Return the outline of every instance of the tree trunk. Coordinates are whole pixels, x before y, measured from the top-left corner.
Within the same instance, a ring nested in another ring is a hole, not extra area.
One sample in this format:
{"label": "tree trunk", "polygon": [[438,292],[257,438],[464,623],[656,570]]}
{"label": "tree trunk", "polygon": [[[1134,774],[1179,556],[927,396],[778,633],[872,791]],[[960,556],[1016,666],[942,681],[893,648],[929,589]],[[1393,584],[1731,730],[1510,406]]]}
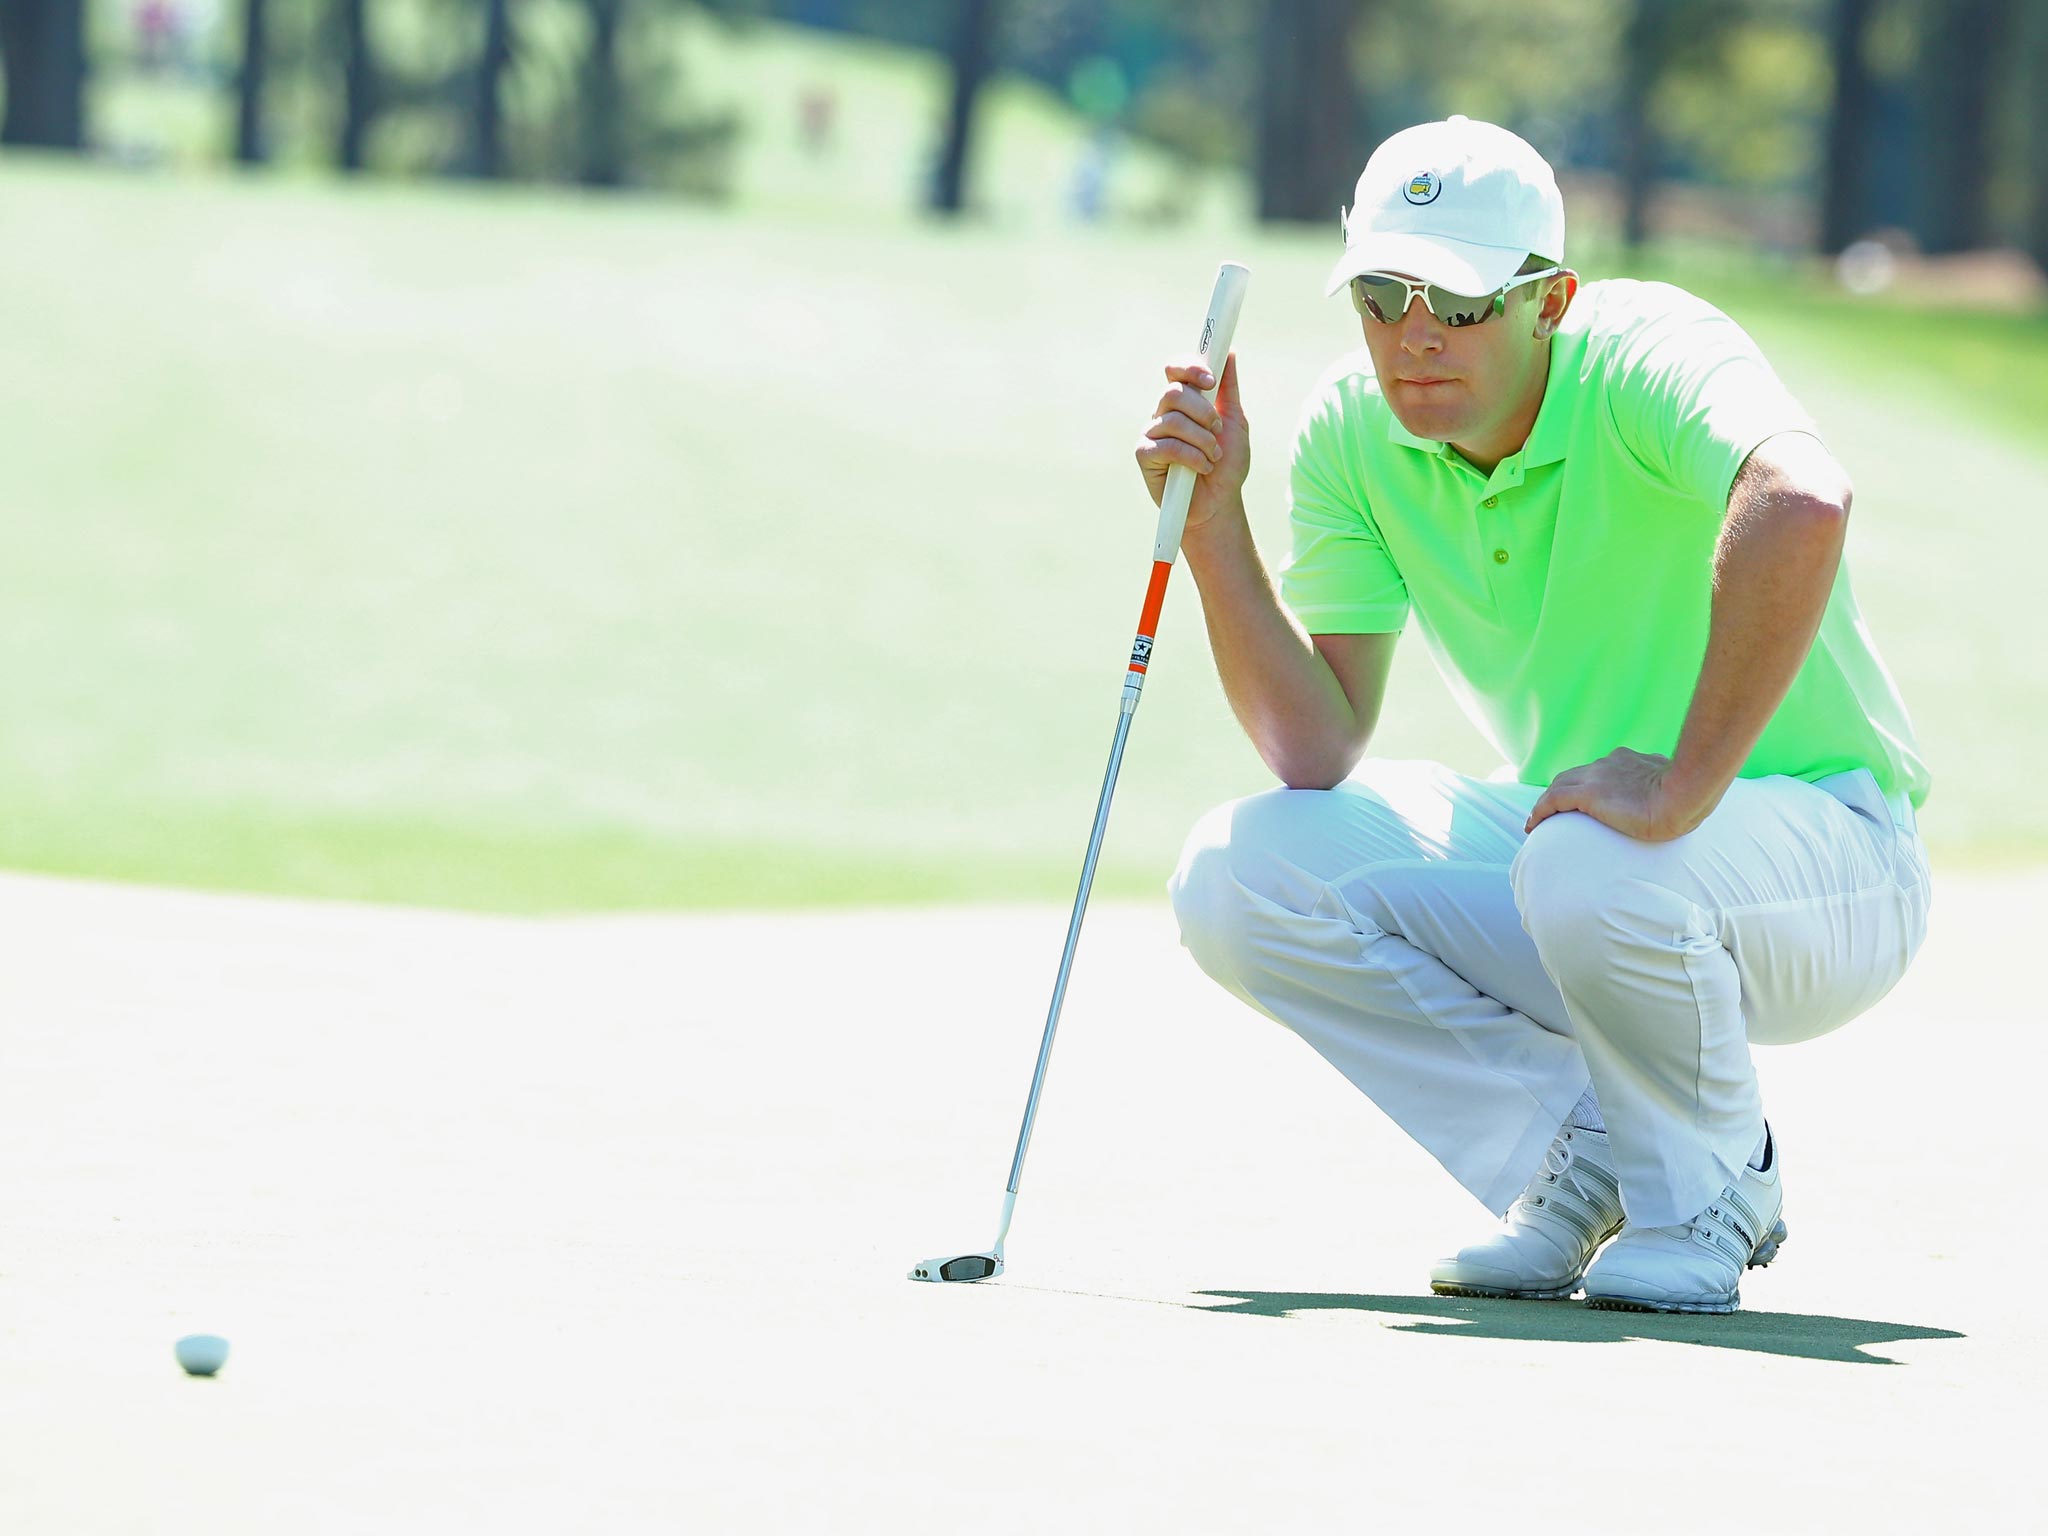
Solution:
{"label": "tree trunk", "polygon": [[1993,170],[1991,74],[1998,68],[2011,34],[2012,0],[1952,0],[1925,12],[1917,78],[1922,121],[1918,208],[1915,232],[1924,251],[1940,253],[1979,248],[1992,242],[1990,191]]}
{"label": "tree trunk", "polygon": [[997,0],[958,0],[958,13],[951,51],[953,89],[944,143],[931,194],[933,210],[955,216],[963,211],[977,97],[990,68],[997,13]]}
{"label": "tree trunk", "polygon": [[0,119],[0,144],[79,150],[84,147],[84,83],[86,70],[84,0],[0,0],[0,71],[4,71],[6,94],[4,119]]}
{"label": "tree trunk", "polygon": [[1670,0],[1636,0],[1624,33],[1621,88],[1617,114],[1617,130],[1620,143],[1619,186],[1622,209],[1622,241],[1628,252],[1638,252],[1648,239],[1661,147],[1651,120],[1651,102],[1666,65]]}
{"label": "tree trunk", "polygon": [[1350,40],[1361,13],[1357,0],[1268,0],[1260,28],[1256,163],[1258,214],[1261,219],[1324,222],[1347,204],[1362,164],[1356,129],[1357,98],[1351,67]]}
{"label": "tree trunk", "polygon": [[375,108],[375,82],[367,20],[367,0],[339,0],[343,74],[343,111],[337,158],[341,169],[354,173],[363,169],[365,162],[365,144]]}
{"label": "tree trunk", "polygon": [[1306,31],[1300,12],[1282,0],[1268,0],[1258,31],[1258,85],[1255,157],[1255,187],[1258,217],[1263,221],[1306,217],[1298,182],[1299,155],[1306,137],[1302,96],[1294,74],[1301,52],[1300,35]]}
{"label": "tree trunk", "polygon": [[621,137],[622,108],[618,45],[625,0],[587,0],[591,26],[591,42],[586,62],[583,94],[584,148],[581,179],[585,185],[615,187],[624,181],[623,148]]}
{"label": "tree trunk", "polygon": [[469,168],[472,175],[491,180],[503,175],[502,119],[499,99],[502,76],[511,59],[512,39],[509,0],[485,0],[485,33],[477,70],[476,90],[472,106],[472,142]]}
{"label": "tree trunk", "polygon": [[267,157],[263,109],[267,64],[268,0],[244,0],[241,64],[237,79],[236,160],[245,165],[261,164]]}
{"label": "tree trunk", "polygon": [[1818,236],[1822,254],[1837,255],[1866,231],[1869,220],[1869,179],[1875,103],[1872,79],[1864,57],[1864,44],[1872,9],[1871,0],[1834,0],[1830,20],[1830,47],[1833,83],[1827,126],[1826,150]]}
{"label": "tree trunk", "polygon": [[2028,248],[2038,266],[2048,274],[2048,93],[2041,84],[2048,81],[2048,4],[2034,3],[2027,8],[2022,46],[2022,79],[2032,83],[2027,95],[2025,165],[2030,196],[2026,236]]}

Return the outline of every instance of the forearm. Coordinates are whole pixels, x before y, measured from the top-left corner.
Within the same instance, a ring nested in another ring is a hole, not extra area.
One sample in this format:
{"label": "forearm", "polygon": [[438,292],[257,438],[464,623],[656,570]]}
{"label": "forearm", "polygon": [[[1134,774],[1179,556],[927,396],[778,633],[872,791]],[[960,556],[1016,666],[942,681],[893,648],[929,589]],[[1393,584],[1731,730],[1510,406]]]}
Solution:
{"label": "forearm", "polygon": [[1373,722],[1360,720],[1335,673],[1281,605],[1249,531],[1241,498],[1183,540],[1182,551],[1201,593],[1206,626],[1222,685],[1233,711],[1265,763],[1290,788],[1328,788],[1343,779],[1361,756]]}
{"label": "forearm", "polygon": [[1686,808],[1690,826],[1705,818],[1733,781],[1790,688],[1817,635],[1842,557],[1849,503],[1848,488],[1794,482],[1779,474],[1744,475],[1738,478],[1716,554],[1714,590],[1706,655],[1666,781],[1675,806]]}

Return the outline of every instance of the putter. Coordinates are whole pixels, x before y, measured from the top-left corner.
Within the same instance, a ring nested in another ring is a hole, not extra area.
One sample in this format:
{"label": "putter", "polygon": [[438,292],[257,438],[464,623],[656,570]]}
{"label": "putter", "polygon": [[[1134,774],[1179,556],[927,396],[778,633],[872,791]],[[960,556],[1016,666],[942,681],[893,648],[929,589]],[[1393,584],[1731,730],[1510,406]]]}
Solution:
{"label": "putter", "polygon": [[[1149,663],[1168,579],[1177,555],[1196,478],[1193,470],[1177,465],[1170,468],[1160,510],[1151,576],[1124,681],[1117,724],[1010,1174],[997,1238],[989,1251],[923,1260],[909,1272],[908,1279],[929,1282],[977,1282],[1003,1273],[1004,1246],[1014,1213],[1019,1185],[1126,743]],[[1250,276],[1245,266],[1227,261],[1220,266],[1201,335],[1200,351],[1203,364],[1219,383]],[[1214,386],[1203,394],[1213,401]]]}

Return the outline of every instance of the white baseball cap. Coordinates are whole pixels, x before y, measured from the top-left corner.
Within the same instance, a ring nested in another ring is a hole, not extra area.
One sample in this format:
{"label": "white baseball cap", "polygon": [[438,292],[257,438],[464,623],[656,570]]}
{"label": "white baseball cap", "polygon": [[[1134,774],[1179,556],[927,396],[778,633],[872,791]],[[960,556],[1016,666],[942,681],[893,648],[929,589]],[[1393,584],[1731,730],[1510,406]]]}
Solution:
{"label": "white baseball cap", "polygon": [[1564,207],[1551,167],[1529,143],[1506,129],[1459,115],[1404,130],[1386,139],[1372,155],[1357,182],[1353,205],[1342,218],[1347,250],[1331,272],[1326,294],[1335,294],[1357,274],[1376,271],[1403,273],[1461,294],[1482,295],[1502,287],[1530,255],[1564,260]]}

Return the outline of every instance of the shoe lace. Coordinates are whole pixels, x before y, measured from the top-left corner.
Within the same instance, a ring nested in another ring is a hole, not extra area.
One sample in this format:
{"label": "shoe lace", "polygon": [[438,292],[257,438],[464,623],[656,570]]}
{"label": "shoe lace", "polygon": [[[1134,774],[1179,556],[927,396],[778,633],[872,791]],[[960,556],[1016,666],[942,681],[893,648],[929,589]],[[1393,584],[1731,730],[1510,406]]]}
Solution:
{"label": "shoe lace", "polygon": [[[1597,1225],[1609,1217],[1603,1206],[1609,1203],[1618,1204],[1618,1189],[1610,1178],[1598,1174],[1595,1168],[1578,1157],[1565,1134],[1558,1135],[1547,1148],[1543,1168],[1517,1200],[1518,1205],[1576,1211],[1578,1221]],[[1552,1196],[1566,1197],[1553,1207]]]}
{"label": "shoe lace", "polygon": [[1725,1189],[1718,1200],[1710,1204],[1679,1231],[1696,1241],[1704,1241],[1720,1250],[1740,1264],[1755,1250],[1762,1237],[1758,1216],[1731,1187]]}
{"label": "shoe lace", "polygon": [[1541,1207],[1546,1204],[1546,1194],[1539,1191],[1539,1186],[1546,1190],[1552,1187],[1561,1187],[1561,1181],[1574,1159],[1562,1136],[1554,1139],[1546,1150],[1543,1167],[1516,1199],[1514,1205]]}

